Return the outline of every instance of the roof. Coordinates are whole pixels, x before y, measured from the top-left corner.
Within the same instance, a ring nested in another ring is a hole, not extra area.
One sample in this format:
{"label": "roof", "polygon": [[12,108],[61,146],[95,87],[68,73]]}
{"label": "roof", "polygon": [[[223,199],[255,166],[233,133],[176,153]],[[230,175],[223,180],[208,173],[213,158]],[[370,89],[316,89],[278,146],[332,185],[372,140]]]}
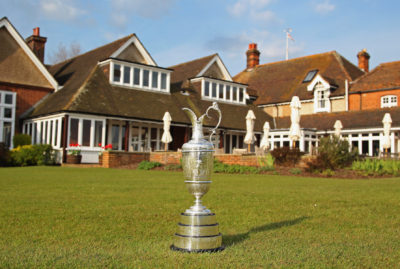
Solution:
{"label": "roof", "polygon": [[22,49],[37,68],[42,74],[49,83],[54,90],[58,90],[59,86],[57,82],[49,72],[46,67],[37,57],[29,47],[23,38],[16,29],[11,23],[8,19],[7,17],[4,17],[0,19],[0,28],[5,27],[7,30]]}
{"label": "roof", "polygon": [[204,69],[204,67],[218,54],[214,54],[207,56],[183,63],[176,65],[168,67],[175,71],[171,74],[171,90],[175,89],[175,90],[188,87],[187,79],[193,78]]}
{"label": "roof", "polygon": [[[320,131],[334,130],[334,125],[337,119],[343,123],[343,129],[352,129],[375,128],[383,128],[382,120],[386,112],[391,114],[392,120],[392,127],[400,127],[400,107],[393,107],[395,108],[390,108],[369,110],[353,111],[329,113],[320,113],[301,116],[300,123],[301,128],[305,128],[316,129]],[[290,122],[290,117],[284,117],[280,118],[276,118],[276,129],[283,129],[290,128],[291,120]]]}
{"label": "roof", "polygon": [[354,82],[351,87],[349,93],[353,93],[369,91],[391,89],[400,88],[400,61],[396,61],[394,62],[382,63],[375,68],[371,72],[367,73]]}
{"label": "roof", "polygon": [[80,55],[49,67],[49,70],[58,82],[63,88],[49,96],[37,107],[33,110],[32,115],[36,115],[54,113],[58,111],[63,111],[68,110],[80,88],[89,77],[89,76],[100,60],[107,58],[128,40],[129,40],[132,35],[128,35],[128,36]]}
{"label": "roof", "polygon": [[307,86],[310,82],[302,83],[309,71],[317,69],[319,74],[333,86],[338,86],[332,91],[331,96],[340,96],[345,94],[345,80],[352,81],[364,74],[364,72],[335,51],[329,52],[291,59],[286,61],[282,61],[260,65],[250,70],[245,70],[241,72],[234,77],[235,81],[248,84],[250,88],[257,90],[259,98],[255,101],[255,105],[273,104],[286,102],[290,102],[292,96],[298,96],[302,100],[306,100],[313,99],[313,93],[307,91]]}
{"label": "roof", "polygon": [[[182,84],[195,76],[214,58],[215,54],[170,67],[174,70],[171,75],[171,94],[166,94],[111,85],[108,78],[97,64],[101,60],[108,57],[129,38],[129,36],[51,67],[50,70],[64,87],[59,91],[53,94],[34,109],[28,117],[35,117],[62,112],[72,112],[142,120],[152,120],[162,122],[163,115],[167,110],[171,115],[173,123],[191,124],[190,120],[181,108],[185,107],[191,108],[196,114],[204,113],[212,103],[211,101],[201,100],[201,92],[191,83],[187,83],[186,93],[181,92]],[[220,102],[219,106],[222,112],[221,128],[240,130],[246,130],[245,117],[249,109],[253,110],[256,116],[255,131],[262,131],[262,127],[265,121],[272,123],[272,118],[261,109],[253,105],[229,104]],[[209,120],[205,119],[205,125],[212,126],[217,124],[216,118]]]}

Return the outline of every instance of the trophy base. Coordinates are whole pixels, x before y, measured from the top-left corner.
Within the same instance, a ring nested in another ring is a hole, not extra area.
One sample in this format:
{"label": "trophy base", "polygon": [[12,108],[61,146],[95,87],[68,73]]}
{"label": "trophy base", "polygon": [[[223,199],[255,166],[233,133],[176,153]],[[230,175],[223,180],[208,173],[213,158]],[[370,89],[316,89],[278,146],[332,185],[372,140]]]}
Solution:
{"label": "trophy base", "polygon": [[188,252],[215,252],[223,250],[222,243],[222,236],[219,232],[219,227],[214,213],[202,214],[195,214],[181,213],[181,219],[179,224],[178,222],[178,230],[174,237],[174,244],[170,248],[172,250]]}

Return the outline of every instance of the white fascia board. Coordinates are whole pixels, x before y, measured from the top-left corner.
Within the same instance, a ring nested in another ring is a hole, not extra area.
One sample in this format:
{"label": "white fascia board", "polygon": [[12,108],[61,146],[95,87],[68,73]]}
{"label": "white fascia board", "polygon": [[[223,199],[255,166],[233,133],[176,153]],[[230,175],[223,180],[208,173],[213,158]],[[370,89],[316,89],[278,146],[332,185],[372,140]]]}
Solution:
{"label": "white fascia board", "polygon": [[22,37],[8,20],[7,18],[3,18],[0,22],[0,28],[5,27],[14,39],[23,50],[28,56],[48,81],[54,89],[56,91],[60,88],[57,81],[54,78],[49,72],[42,62],[41,62],[33,52],[28,46],[25,41]]}
{"label": "white fascia board", "polygon": [[233,80],[229,72],[224,64],[218,54],[217,53],[210,61],[196,76],[196,77],[200,77],[204,75],[204,73],[213,65],[211,64],[217,63],[217,64],[227,81],[233,81]]}
{"label": "white fascia board", "polygon": [[156,62],[154,60],[137,37],[135,36],[137,35],[133,35],[131,38],[116,51],[109,57],[114,58],[118,58],[118,57],[130,44],[134,44],[141,54],[146,61],[148,65],[152,65],[157,66]]}
{"label": "white fascia board", "polygon": [[307,87],[307,91],[313,91],[313,90],[315,86],[318,82],[321,82],[325,88],[329,88],[331,87],[330,84],[321,77],[320,74],[317,74],[317,75]]}

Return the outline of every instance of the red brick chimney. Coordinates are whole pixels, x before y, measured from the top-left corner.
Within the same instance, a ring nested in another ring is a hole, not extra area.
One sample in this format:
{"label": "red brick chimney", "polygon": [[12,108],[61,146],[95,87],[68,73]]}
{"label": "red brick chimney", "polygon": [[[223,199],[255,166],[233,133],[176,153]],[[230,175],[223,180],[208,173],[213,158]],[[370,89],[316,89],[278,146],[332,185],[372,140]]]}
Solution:
{"label": "red brick chimney", "polygon": [[359,68],[366,72],[369,72],[369,63],[370,55],[368,54],[366,49],[364,49],[358,53],[357,56],[358,60],[358,64]]}
{"label": "red brick chimney", "polygon": [[45,44],[47,40],[47,38],[45,37],[41,37],[40,34],[40,29],[41,28],[37,27],[33,29],[33,35],[27,38],[26,41],[26,42],[31,49],[42,63],[44,63],[45,49]]}
{"label": "red brick chimney", "polygon": [[259,65],[259,60],[260,52],[257,48],[257,44],[255,43],[250,43],[249,46],[249,48],[246,53],[247,57],[247,69],[251,69]]}

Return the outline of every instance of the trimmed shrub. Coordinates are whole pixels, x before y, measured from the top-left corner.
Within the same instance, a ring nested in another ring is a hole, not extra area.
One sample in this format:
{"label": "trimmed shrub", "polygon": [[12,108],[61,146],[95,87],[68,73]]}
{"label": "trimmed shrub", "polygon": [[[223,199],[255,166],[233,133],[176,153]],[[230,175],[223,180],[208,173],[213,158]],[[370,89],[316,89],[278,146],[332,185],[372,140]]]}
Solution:
{"label": "trimmed shrub", "polygon": [[54,153],[51,145],[42,144],[40,145],[28,145],[20,146],[11,150],[11,158],[13,166],[20,166],[43,165],[49,165],[54,164]]}
{"label": "trimmed shrub", "polygon": [[327,169],[334,170],[338,168],[342,168],[351,165],[353,161],[357,159],[358,153],[356,149],[349,151],[349,145],[348,141],[340,139],[334,135],[330,137],[325,137],[320,139],[318,150],[318,154],[316,158],[308,162],[306,170],[311,172],[314,171],[323,171]]}
{"label": "trimmed shrub", "polygon": [[260,166],[263,171],[270,171],[274,170],[274,166],[275,158],[270,154],[272,153],[269,153],[264,156],[258,158],[258,161]]}
{"label": "trimmed shrub", "polygon": [[4,144],[6,143],[0,143],[0,166],[9,166],[11,164],[11,160],[10,153],[8,147]]}
{"label": "trimmed shrub", "polygon": [[14,148],[16,148],[20,146],[29,145],[31,145],[31,136],[27,134],[15,134],[13,138],[13,144]]}
{"label": "trimmed shrub", "polygon": [[282,147],[280,148],[276,148],[272,151],[270,152],[273,157],[274,157],[275,161],[278,165],[287,166],[293,166],[297,163],[298,163],[301,157],[304,153],[300,152],[301,151],[297,148]]}
{"label": "trimmed shrub", "polygon": [[162,164],[158,162],[145,161],[141,161],[143,162],[140,162],[137,168],[137,169],[142,170],[151,170],[157,167],[163,166],[162,165]]}

